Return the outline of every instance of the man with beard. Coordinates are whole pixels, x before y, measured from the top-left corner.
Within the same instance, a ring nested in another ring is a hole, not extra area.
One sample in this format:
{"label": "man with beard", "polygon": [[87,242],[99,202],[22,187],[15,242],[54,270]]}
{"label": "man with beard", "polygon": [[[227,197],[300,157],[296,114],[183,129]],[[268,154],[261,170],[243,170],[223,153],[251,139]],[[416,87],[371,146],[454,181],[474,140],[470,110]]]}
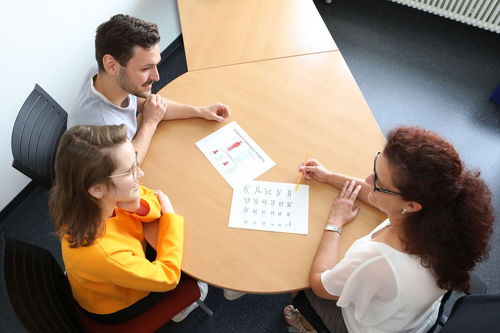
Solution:
{"label": "man with beard", "polygon": [[[228,107],[219,103],[201,107],[178,103],[155,94],[151,93],[152,84],[160,79],[157,66],[161,59],[159,43],[160,39],[157,25],[126,15],[117,14],[97,28],[95,40],[95,54],[97,62],[97,69],[94,65],[86,76],[69,116],[68,123],[68,128],[77,125],[116,125],[125,124],[127,128],[127,134],[138,153],[138,162],[142,163],[149,147],[150,142],[159,122],[163,120],[199,117],[224,123],[230,112]],[[136,116],[142,112],[142,122],[138,128]]]}

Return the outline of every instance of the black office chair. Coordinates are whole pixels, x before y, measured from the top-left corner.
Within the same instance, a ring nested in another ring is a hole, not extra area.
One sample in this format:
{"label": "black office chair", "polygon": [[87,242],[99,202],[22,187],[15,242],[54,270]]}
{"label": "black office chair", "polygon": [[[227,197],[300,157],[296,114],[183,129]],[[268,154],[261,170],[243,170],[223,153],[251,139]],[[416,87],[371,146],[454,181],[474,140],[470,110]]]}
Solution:
{"label": "black office chair", "polygon": [[111,324],[99,322],[86,314],[74,301],[68,280],[51,253],[42,248],[9,238],[0,237],[3,252],[3,266],[5,287],[11,304],[18,318],[29,332],[95,332],[118,333],[127,332],[148,333],[155,332],[164,325],[173,317],[195,301],[211,317],[213,312],[200,300],[200,290],[196,280],[187,275],[183,274],[179,283],[175,289],[167,293],[155,304],[142,314],[127,321]]}
{"label": "black office chair", "polygon": [[[451,296],[453,292],[452,290],[448,290],[442,298],[438,314],[438,318],[435,323],[427,333],[434,333],[438,327],[442,327],[448,322],[448,317],[444,313],[444,309],[447,302]],[[477,275],[470,271],[469,276],[469,290],[466,295],[486,294],[487,289],[486,285],[483,282]]]}
{"label": "black office chair", "polygon": [[3,268],[5,285],[10,302],[18,318],[29,332],[83,332],[76,314],[70,287],[64,274],[51,253],[44,249],[12,239],[2,237]]}
{"label": "black office chair", "polygon": [[456,301],[453,307],[449,318],[439,332],[440,333],[466,333],[470,332],[493,333],[498,333],[500,330],[500,294],[482,294],[480,295],[467,295],[463,296]]}
{"label": "black office chair", "polygon": [[14,158],[12,166],[30,178],[48,188],[50,188],[53,178],[53,164],[59,141],[67,126],[67,114],[57,102],[51,97],[37,84],[22,106],[15,121],[12,133],[11,144],[12,153]]}
{"label": "black office chair", "polygon": [[[441,301],[437,321],[427,333],[434,333],[438,327],[441,327],[440,333],[445,333],[488,332],[499,332],[498,327],[500,308],[500,295],[485,295],[486,287],[479,277],[473,273],[470,273],[470,289],[467,295],[460,298],[454,305],[449,318],[443,314],[445,306],[453,291],[446,292]],[[318,333],[327,333],[329,332],[320,318],[312,307],[304,292],[300,291],[294,298],[292,303],[308,321]],[[475,307],[474,311],[470,310]]]}

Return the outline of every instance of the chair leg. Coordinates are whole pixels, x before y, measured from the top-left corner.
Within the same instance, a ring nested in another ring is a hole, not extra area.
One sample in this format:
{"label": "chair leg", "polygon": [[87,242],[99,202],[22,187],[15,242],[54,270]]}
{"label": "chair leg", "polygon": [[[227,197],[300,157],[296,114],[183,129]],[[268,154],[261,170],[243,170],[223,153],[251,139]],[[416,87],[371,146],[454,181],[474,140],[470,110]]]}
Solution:
{"label": "chair leg", "polygon": [[204,310],[206,312],[208,316],[213,317],[213,312],[204,302],[199,299],[196,302],[200,308]]}

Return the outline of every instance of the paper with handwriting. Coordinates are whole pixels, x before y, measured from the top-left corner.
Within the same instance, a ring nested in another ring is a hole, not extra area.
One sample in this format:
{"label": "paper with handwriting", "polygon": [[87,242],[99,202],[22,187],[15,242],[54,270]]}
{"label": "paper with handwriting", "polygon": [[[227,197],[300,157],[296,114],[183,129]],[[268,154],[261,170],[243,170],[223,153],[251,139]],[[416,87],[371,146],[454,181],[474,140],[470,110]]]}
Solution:
{"label": "paper with handwriting", "polygon": [[304,234],[308,234],[308,209],[309,189],[309,185],[300,185],[297,192],[295,192],[295,184],[274,182],[258,181],[253,181],[239,184],[239,186],[234,188],[228,227],[268,231]]}

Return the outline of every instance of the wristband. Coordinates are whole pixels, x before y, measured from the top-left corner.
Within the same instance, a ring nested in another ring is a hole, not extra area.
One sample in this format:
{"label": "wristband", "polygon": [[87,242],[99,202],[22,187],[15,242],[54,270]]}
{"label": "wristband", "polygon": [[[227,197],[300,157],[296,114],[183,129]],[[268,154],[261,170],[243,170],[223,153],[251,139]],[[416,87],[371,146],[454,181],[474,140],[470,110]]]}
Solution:
{"label": "wristband", "polygon": [[330,231],[337,232],[340,236],[341,234],[341,228],[340,228],[336,225],[330,224],[326,224],[325,228],[323,229],[326,231]]}

